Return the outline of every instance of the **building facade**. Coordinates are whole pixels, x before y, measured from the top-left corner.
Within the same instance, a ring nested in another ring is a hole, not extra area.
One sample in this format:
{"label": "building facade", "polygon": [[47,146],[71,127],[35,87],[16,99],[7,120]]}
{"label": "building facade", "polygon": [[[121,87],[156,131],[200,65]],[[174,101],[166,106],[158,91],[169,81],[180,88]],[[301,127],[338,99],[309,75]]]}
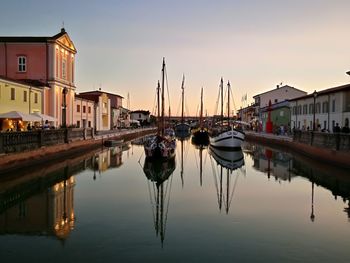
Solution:
{"label": "building facade", "polygon": [[73,121],[74,125],[78,128],[95,128],[95,102],[93,101],[78,97],[80,96],[76,94],[74,102]]}
{"label": "building facade", "polygon": [[291,122],[292,128],[303,130],[320,130],[332,132],[337,123],[340,128],[349,127],[350,113],[350,84],[344,85],[316,92],[308,95],[293,99],[290,101],[291,113]]}
{"label": "building facade", "polygon": [[28,83],[39,82],[44,86],[43,91],[43,106],[42,113],[49,115],[57,119],[55,126],[65,125],[69,125],[73,124],[73,115],[75,88],[75,56],[77,51],[67,32],[63,27],[59,33],[51,37],[0,37],[0,76],[13,79],[24,81]]}
{"label": "building facade", "polygon": [[135,110],[137,111],[133,111],[130,113],[130,117],[131,121],[140,121],[138,122],[142,125],[151,123],[150,122],[150,111],[142,110]]}

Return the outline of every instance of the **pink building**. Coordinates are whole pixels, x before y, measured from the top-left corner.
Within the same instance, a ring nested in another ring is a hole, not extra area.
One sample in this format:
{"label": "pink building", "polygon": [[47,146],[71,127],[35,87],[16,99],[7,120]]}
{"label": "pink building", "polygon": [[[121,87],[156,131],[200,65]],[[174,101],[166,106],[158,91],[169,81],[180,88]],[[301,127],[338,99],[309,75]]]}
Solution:
{"label": "pink building", "polygon": [[75,70],[75,55],[77,51],[73,43],[63,27],[61,32],[51,37],[0,37],[0,76],[25,81],[28,83],[41,83],[45,86],[43,89],[43,113],[52,116],[57,119],[57,126],[64,124],[73,125],[74,100],[75,88],[74,80]]}

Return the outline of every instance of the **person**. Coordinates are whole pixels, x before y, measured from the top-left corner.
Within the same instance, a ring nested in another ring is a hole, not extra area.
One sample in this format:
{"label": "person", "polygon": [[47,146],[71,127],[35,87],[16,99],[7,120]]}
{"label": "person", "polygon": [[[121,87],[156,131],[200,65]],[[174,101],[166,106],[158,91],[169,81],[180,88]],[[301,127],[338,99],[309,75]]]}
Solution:
{"label": "person", "polygon": [[49,124],[48,120],[46,120],[43,128],[45,129],[49,129]]}
{"label": "person", "polygon": [[349,127],[348,126],[344,126],[341,131],[343,132],[341,133],[349,133],[350,131]]}
{"label": "person", "polygon": [[339,133],[341,131],[338,123],[335,124],[337,125],[333,128],[333,132],[335,133]]}
{"label": "person", "polygon": [[32,130],[30,123],[28,123],[27,128],[28,131]]}

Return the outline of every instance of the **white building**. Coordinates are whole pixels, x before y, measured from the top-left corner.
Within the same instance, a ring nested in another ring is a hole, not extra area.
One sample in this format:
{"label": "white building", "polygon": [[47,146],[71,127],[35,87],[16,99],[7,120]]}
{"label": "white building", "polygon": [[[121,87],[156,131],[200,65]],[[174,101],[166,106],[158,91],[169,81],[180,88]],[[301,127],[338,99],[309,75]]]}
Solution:
{"label": "white building", "polygon": [[141,124],[146,122],[149,123],[150,121],[150,113],[149,111],[141,110],[135,110],[137,111],[132,111],[130,114],[130,119],[133,121],[139,121]]}
{"label": "white building", "polygon": [[350,111],[350,84],[345,85],[336,87],[317,92],[304,96],[290,100],[291,114],[291,124],[292,128],[296,128],[304,130],[313,130],[315,122],[315,130],[327,130],[331,132],[338,122],[340,127],[349,127]]}
{"label": "white building", "polygon": [[89,100],[82,98],[78,97],[80,96],[76,94],[74,102],[73,121],[77,128],[95,128],[95,105],[94,101]]}

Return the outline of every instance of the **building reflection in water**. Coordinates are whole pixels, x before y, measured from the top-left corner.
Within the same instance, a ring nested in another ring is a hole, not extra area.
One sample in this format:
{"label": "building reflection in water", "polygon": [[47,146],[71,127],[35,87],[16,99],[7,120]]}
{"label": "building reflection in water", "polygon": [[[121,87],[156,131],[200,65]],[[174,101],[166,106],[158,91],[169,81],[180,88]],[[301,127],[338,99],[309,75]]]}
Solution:
{"label": "building reflection in water", "polygon": [[69,176],[68,166],[57,172],[44,178],[37,178],[28,182],[16,185],[6,184],[12,187],[4,189],[2,184],[0,199],[1,204],[0,217],[0,234],[10,234],[37,235],[52,236],[57,238],[63,242],[74,228],[75,217],[74,210],[74,192],[75,180],[74,176]]}
{"label": "building reflection in water", "polygon": [[310,220],[314,222],[316,217],[315,208],[315,191],[318,186],[329,190],[336,200],[339,195],[347,206],[343,208],[350,222],[350,178],[347,170],[321,163],[303,156],[284,153],[279,150],[254,144],[244,143],[244,151],[249,155],[253,156],[254,162],[254,168],[267,174],[269,179],[272,174],[279,182],[284,181],[289,181],[298,176],[308,178],[310,182],[311,198]]}
{"label": "building reflection in water", "polygon": [[168,211],[169,207],[171,190],[172,180],[172,175],[175,169],[176,165],[175,158],[171,158],[173,159],[163,161],[161,160],[145,160],[143,170],[148,180],[148,186],[150,201],[152,207],[154,226],[157,237],[160,237],[162,248],[164,243],[166,226],[168,215]]}
{"label": "building reflection in water", "polygon": [[[213,173],[215,185],[217,192],[217,196],[219,208],[220,212],[222,209],[223,204],[227,215],[234,195],[241,169],[238,169],[244,166],[244,158],[243,153],[241,149],[237,150],[222,150],[209,146],[209,153],[212,158],[212,163]],[[235,175],[234,181],[232,182],[232,176]],[[234,171],[239,171],[239,172],[234,174]],[[223,175],[225,170],[226,176]]]}

